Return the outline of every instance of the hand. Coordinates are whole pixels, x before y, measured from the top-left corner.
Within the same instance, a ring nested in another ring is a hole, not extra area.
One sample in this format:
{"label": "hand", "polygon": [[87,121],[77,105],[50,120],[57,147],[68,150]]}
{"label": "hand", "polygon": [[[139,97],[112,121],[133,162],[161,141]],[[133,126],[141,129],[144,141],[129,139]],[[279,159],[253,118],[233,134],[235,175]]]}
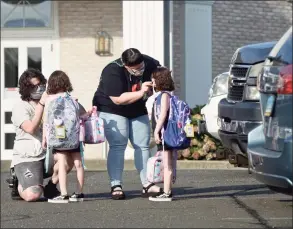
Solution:
{"label": "hand", "polygon": [[91,116],[93,112],[93,109],[88,110],[86,113],[88,116]]}
{"label": "hand", "polygon": [[160,144],[161,143],[161,139],[159,133],[160,132],[155,132],[154,135],[155,140],[156,144]]}
{"label": "hand", "polygon": [[48,148],[47,147],[46,139],[43,139],[42,144],[42,148],[44,149]]}
{"label": "hand", "polygon": [[151,81],[147,81],[147,82],[142,83],[141,87],[141,91],[145,92],[144,93],[149,91],[152,86],[152,82]]}
{"label": "hand", "polygon": [[39,102],[43,104],[45,104],[48,97],[48,95],[46,91],[42,94],[42,96]]}

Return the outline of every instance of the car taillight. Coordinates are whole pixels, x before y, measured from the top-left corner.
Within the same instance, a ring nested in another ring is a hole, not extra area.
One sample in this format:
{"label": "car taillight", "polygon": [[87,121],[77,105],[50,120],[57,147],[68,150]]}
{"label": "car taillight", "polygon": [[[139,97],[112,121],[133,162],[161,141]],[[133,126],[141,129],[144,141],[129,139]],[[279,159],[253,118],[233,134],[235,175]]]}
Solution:
{"label": "car taillight", "polygon": [[260,74],[258,78],[257,84],[258,90],[264,93],[288,94],[292,94],[292,65],[287,65],[285,66],[264,66],[263,70]]}
{"label": "car taillight", "polygon": [[284,67],[283,67],[280,72],[278,92],[276,93],[281,94],[292,94],[292,65],[288,65]]}

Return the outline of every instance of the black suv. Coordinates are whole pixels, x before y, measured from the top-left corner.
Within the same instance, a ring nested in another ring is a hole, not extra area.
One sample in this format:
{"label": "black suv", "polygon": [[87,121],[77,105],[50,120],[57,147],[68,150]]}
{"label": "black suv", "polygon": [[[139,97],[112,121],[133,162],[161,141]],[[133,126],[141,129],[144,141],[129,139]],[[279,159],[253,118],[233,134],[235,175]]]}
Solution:
{"label": "black suv", "polygon": [[232,150],[235,154],[229,155],[229,161],[231,164],[244,165],[248,165],[247,152],[247,143],[248,133],[256,127],[261,124],[262,120],[259,101],[259,93],[256,86],[257,84],[257,77],[261,71],[266,58],[276,43],[275,41],[255,44],[247,45],[237,49],[232,58],[230,66],[228,86],[228,93],[227,98],[221,100],[218,106],[218,115],[219,135],[224,146]]}

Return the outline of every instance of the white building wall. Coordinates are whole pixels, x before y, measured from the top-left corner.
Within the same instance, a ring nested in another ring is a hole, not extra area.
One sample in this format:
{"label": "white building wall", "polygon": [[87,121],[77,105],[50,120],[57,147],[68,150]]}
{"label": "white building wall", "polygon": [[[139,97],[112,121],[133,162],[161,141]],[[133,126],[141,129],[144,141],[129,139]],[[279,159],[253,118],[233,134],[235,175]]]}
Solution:
{"label": "white building wall", "polygon": [[139,49],[143,53],[151,56],[160,61],[161,64],[164,65],[164,20],[163,1],[123,1],[123,39],[124,49],[131,48],[131,47]]}
{"label": "white building wall", "polygon": [[[164,60],[164,18],[163,1],[123,1],[123,44],[124,50],[128,48],[136,48],[144,54],[146,54],[160,61],[161,65],[165,65]],[[125,153],[125,159],[133,159],[134,155],[134,150],[128,146]],[[154,153],[155,149],[151,149],[152,153]]]}

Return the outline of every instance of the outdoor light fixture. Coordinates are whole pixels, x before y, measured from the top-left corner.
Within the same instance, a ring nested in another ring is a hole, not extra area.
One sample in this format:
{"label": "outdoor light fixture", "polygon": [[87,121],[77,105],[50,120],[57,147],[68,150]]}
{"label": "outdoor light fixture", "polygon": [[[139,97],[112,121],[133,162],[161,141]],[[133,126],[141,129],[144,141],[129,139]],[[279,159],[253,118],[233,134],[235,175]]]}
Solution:
{"label": "outdoor light fixture", "polygon": [[97,55],[102,56],[112,56],[112,44],[113,40],[111,36],[105,31],[99,31],[98,33],[97,31],[95,42],[95,51]]}

